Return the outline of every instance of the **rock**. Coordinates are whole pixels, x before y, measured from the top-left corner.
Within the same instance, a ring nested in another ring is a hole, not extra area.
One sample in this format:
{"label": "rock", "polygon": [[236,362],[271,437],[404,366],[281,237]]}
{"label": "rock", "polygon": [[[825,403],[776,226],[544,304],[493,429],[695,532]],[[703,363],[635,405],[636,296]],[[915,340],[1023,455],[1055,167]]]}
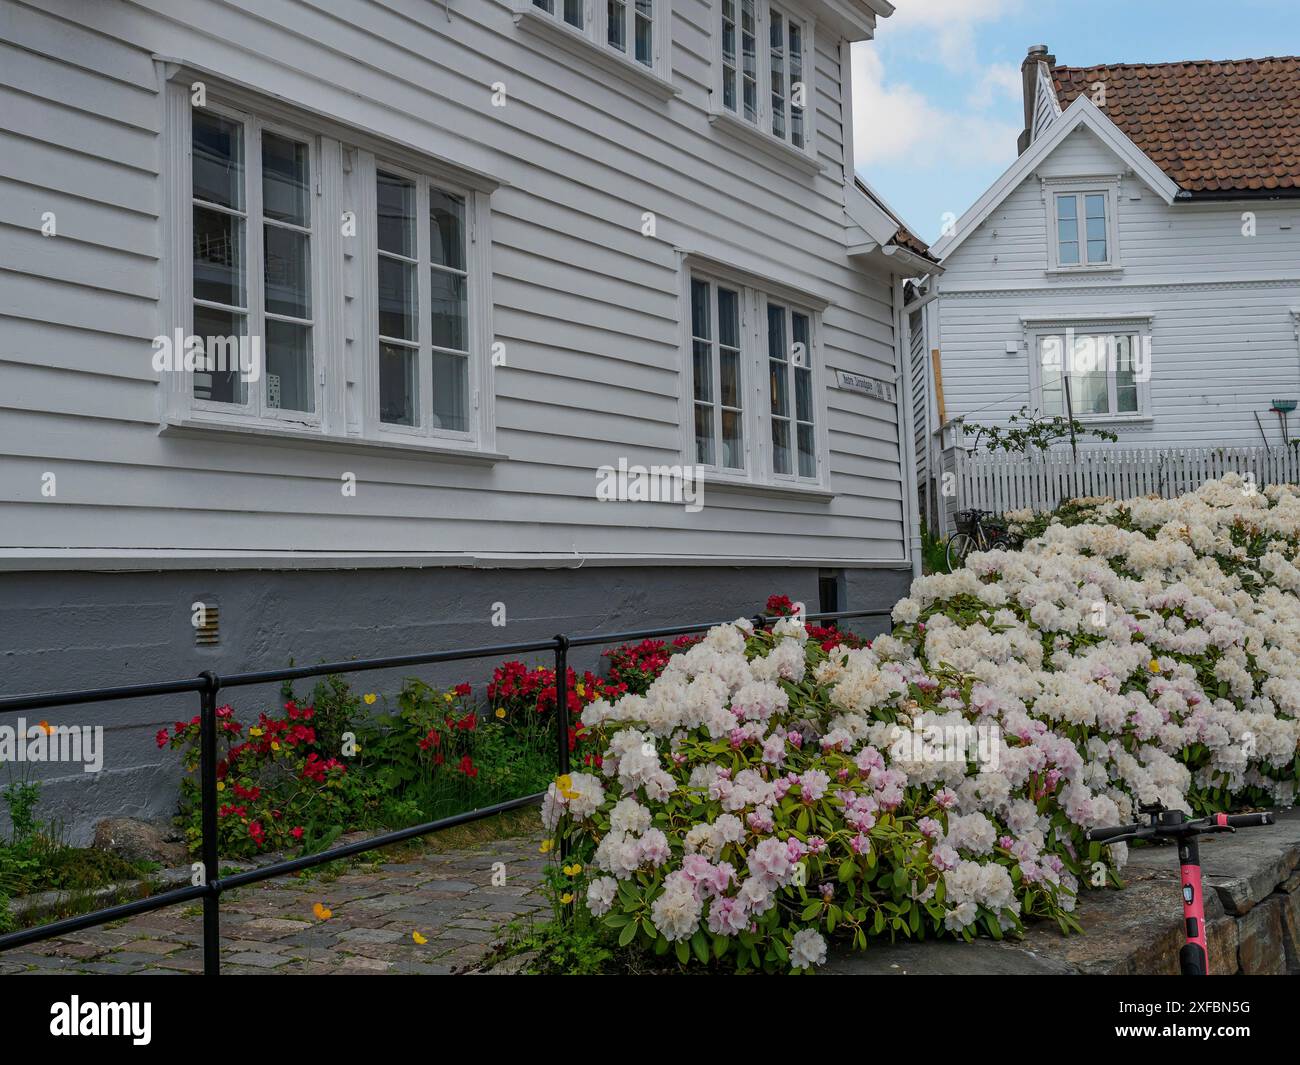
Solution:
{"label": "rock", "polygon": [[106,818],[96,824],[93,843],[94,848],[110,852],[128,860],[157,862],[166,867],[184,864],[187,860],[187,850],[171,826],[132,818]]}
{"label": "rock", "polygon": [[1277,895],[1282,919],[1282,939],[1287,971],[1293,974],[1300,974],[1300,890]]}
{"label": "rock", "polygon": [[1238,921],[1228,915],[1217,920],[1208,921],[1206,928],[1210,975],[1235,975],[1239,970],[1239,936]]}
{"label": "rock", "polygon": [[1280,898],[1271,897],[1252,907],[1250,911],[1238,921],[1239,948],[1238,953],[1240,972],[1245,975],[1282,975],[1285,971],[1285,957],[1282,940],[1282,906]]}

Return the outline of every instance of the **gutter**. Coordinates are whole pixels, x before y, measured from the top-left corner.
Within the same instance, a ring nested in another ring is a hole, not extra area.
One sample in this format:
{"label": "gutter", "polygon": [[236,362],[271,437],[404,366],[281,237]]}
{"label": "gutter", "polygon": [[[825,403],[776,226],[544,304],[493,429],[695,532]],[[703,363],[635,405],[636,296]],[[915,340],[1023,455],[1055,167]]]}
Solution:
{"label": "gutter", "polygon": [[1181,190],[1175,194],[1175,202],[1196,202],[1254,201],[1259,200],[1270,201],[1300,199],[1300,188],[1280,188],[1282,189],[1202,190]]}
{"label": "gutter", "polygon": [[922,575],[922,553],[917,492],[917,477],[913,417],[910,356],[910,329],[904,306],[904,277],[896,274],[894,278],[894,306],[895,362],[899,378],[900,415],[899,424],[900,467],[903,477],[904,533],[914,581]]}

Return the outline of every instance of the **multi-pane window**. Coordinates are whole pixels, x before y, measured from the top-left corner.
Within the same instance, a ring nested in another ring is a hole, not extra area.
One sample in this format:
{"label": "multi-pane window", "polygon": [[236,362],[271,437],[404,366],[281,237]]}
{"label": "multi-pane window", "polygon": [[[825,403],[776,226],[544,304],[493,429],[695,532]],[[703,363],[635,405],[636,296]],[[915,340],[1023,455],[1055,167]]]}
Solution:
{"label": "multi-pane window", "polygon": [[774,299],[747,285],[695,275],[690,278],[690,312],[691,318],[690,383],[692,446],[687,450],[695,463],[756,482],[801,481],[819,483],[821,470],[817,429],[813,313],[785,301]]}
{"label": "multi-pane window", "polygon": [[721,0],[723,105],[726,110],[741,114],[748,121],[757,123],[759,102],[758,81],[756,0]]}
{"label": "multi-pane window", "polygon": [[466,203],[464,197],[444,190],[425,178],[380,168],[376,177],[379,365],[378,370],[379,421],[384,424],[440,432],[465,433],[468,429],[469,387],[468,273],[466,239]]}
{"label": "multi-pane window", "polygon": [[581,30],[584,26],[584,14],[585,0],[533,0],[533,5],[549,14],[555,15],[573,27]]}
{"label": "multi-pane window", "polygon": [[280,104],[251,109],[243,92],[196,107],[179,79],[167,88],[168,260],[176,263],[166,301],[168,350],[183,341],[173,361],[153,364],[164,374],[164,420],[232,428],[274,425],[274,431],[463,450],[492,448],[492,404],[484,363],[491,341],[489,180],[358,132],[326,128]]}
{"label": "multi-pane window", "polygon": [[1055,210],[1057,253],[1057,265],[1061,267],[1107,265],[1110,261],[1106,192],[1055,193]]}
{"label": "multi-pane window", "polygon": [[695,460],[698,464],[734,470],[745,470],[744,421],[741,363],[741,315],[739,290],[712,281],[692,278],[691,289],[693,396]]}
{"label": "multi-pane window", "polygon": [[653,0],[607,0],[607,44],[618,51],[628,54],[643,66],[653,68],[655,61],[654,34],[655,5]]}
{"label": "multi-pane window", "polygon": [[313,367],[312,226],[310,194],[311,148],[306,141],[275,130],[247,116],[195,110],[191,128],[192,287],[192,333],[202,341],[206,361],[193,375],[193,396],[200,402],[225,405],[261,416],[310,416],[316,412],[316,385]]}
{"label": "multi-pane window", "polygon": [[804,120],[803,95],[806,90],[803,81],[803,28],[796,20],[789,20],[779,9],[772,7],[769,13],[769,28],[771,133],[801,149],[804,145]]}
{"label": "multi-pane window", "polygon": [[779,476],[817,477],[817,462],[811,357],[810,321],[808,315],[770,300],[767,304],[767,353],[768,359],[773,473]]}
{"label": "multi-pane window", "polygon": [[1041,391],[1040,407],[1045,416],[1067,416],[1067,411],[1075,417],[1136,415],[1142,411],[1142,335],[1138,333],[1087,333],[1068,329],[1060,332],[1042,333],[1037,337],[1039,379]]}
{"label": "multi-pane window", "polygon": [[804,74],[809,65],[810,34],[805,23],[767,0],[719,0],[720,34],[719,38],[721,109],[804,151],[808,145],[807,104],[809,93]]}

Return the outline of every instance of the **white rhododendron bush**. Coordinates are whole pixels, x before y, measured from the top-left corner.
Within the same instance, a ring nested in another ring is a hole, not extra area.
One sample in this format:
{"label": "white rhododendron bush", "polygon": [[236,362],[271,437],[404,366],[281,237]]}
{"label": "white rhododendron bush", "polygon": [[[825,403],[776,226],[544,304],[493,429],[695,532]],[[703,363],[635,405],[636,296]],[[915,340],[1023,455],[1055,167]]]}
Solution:
{"label": "white rhododendron bush", "polygon": [[745,620],[713,629],[703,641],[673,657],[646,693],[590,705],[581,716],[599,740],[600,764],[557,780],[543,803],[543,822],[564,854],[551,875],[568,920],[601,924],[621,943],[688,961],[757,970],[812,970],[836,938],[861,949],[874,937],[1003,936],[1031,917],[1048,917],[1072,932],[1077,892],[1117,882],[1126,849],[1084,843],[1085,829],[1140,820],[1140,806],[1157,803],[1191,813],[1247,805],[1291,805],[1300,768],[1300,497],[1292,487],[1257,489],[1234,476],[1176,500],[1087,501],[1045,518],[1017,515],[1032,535],[1020,551],[975,554],[958,573],[920,578],[893,611],[894,629],[866,649],[822,648],[793,617],[758,632]]}

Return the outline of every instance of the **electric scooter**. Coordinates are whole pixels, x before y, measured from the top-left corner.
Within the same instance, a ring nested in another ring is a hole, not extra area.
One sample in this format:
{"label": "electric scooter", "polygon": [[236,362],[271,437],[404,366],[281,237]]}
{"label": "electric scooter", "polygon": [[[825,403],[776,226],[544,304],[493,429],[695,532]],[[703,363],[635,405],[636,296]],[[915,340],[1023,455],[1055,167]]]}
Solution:
{"label": "electric scooter", "polygon": [[1198,836],[1275,824],[1275,815],[1271,812],[1231,815],[1220,813],[1196,820],[1186,820],[1182,811],[1155,806],[1142,806],[1141,811],[1149,815],[1149,823],[1088,830],[1085,834],[1087,841],[1109,844],[1139,840],[1171,840],[1177,843],[1181,875],[1186,941],[1179,954],[1182,975],[1208,975],[1208,960]]}

